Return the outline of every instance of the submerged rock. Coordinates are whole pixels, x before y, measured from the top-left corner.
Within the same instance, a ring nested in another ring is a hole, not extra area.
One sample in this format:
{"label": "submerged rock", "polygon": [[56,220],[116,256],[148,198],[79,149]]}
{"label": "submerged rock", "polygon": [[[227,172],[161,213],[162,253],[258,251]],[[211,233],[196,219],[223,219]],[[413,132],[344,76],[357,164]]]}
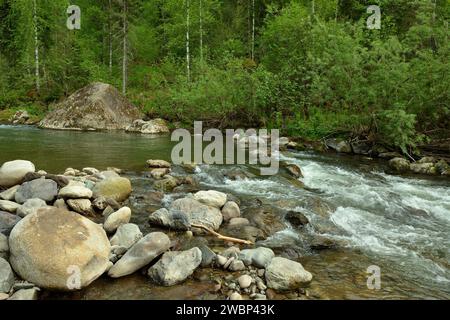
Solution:
{"label": "submerged rock", "polygon": [[164,286],[171,286],[180,283],[188,278],[202,262],[202,251],[196,247],[189,250],[180,252],[175,251],[171,252],[166,252],[159,261],[148,270],[149,277],[155,282]]}
{"label": "submerged rock", "polygon": [[[87,286],[104,273],[109,263],[110,244],[103,229],[98,225],[78,214],[55,208],[44,208],[24,218],[14,227],[9,238],[10,250],[10,261],[13,268],[23,279],[33,283],[42,288],[58,290],[68,290],[79,289]],[[72,271],[80,274],[79,288],[70,287],[67,283]]]}
{"label": "submerged rock", "polygon": [[297,262],[289,260],[285,258],[279,257],[274,257],[271,261],[266,268],[265,277],[267,282],[267,286],[275,290],[282,291],[295,290],[304,286],[308,284],[312,281],[312,274],[305,270],[301,264]]}
{"label": "submerged rock", "polygon": [[41,128],[71,130],[110,130],[125,129],[131,125],[133,121],[141,118],[142,116],[138,109],[130,103],[111,85],[97,82],[89,85],[77,91],[61,103],[42,120],[39,125]]}
{"label": "submerged rock", "polygon": [[170,239],[163,233],[159,232],[155,232],[147,235],[140,240],[129,249],[121,259],[114,264],[109,271],[108,275],[114,278],[122,277],[131,274],[150,263],[154,259],[169,249],[171,244]]}
{"label": "submerged rock", "polygon": [[308,218],[303,214],[300,212],[290,211],[286,214],[285,218],[292,226],[297,227],[302,227],[308,224],[309,222]]}
{"label": "submerged rock", "polygon": [[29,161],[23,160],[15,160],[13,161],[5,162],[0,168],[0,186],[7,187],[11,187],[20,184],[23,180],[25,176],[28,172],[35,172],[35,167],[33,163]]}

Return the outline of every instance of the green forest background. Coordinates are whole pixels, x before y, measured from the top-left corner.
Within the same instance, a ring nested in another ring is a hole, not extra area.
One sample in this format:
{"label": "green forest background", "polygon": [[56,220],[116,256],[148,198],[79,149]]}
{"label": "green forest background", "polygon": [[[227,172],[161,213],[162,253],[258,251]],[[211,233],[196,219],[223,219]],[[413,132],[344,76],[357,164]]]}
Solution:
{"label": "green forest background", "polygon": [[[96,81],[111,83],[125,92],[128,98],[151,117],[159,117],[191,127],[194,120],[204,120],[210,127],[256,127],[283,128],[285,134],[317,139],[334,134],[364,135],[408,151],[435,135],[448,135],[449,121],[450,52],[448,25],[450,14],[450,0],[179,0],[0,0],[0,117],[8,117],[17,109],[26,109],[35,116],[41,116],[55,103],[87,84]],[[382,12],[382,26],[380,30],[369,30],[366,25],[368,5],[380,5]],[[81,8],[81,30],[67,30],[67,8],[71,3]],[[36,51],[39,56],[39,67],[36,71]]]}

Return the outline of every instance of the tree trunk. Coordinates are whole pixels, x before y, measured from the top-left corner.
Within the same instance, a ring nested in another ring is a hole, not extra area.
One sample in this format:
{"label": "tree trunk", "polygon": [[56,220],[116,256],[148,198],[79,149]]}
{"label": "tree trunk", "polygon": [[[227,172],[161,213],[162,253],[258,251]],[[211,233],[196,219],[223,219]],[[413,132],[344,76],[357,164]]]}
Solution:
{"label": "tree trunk", "polygon": [[127,83],[127,49],[128,51],[127,44],[127,0],[123,0],[123,51],[122,72],[122,79],[123,77],[122,86],[122,91],[123,95],[126,95]]}
{"label": "tree trunk", "polygon": [[200,58],[201,66],[203,66],[203,13],[202,0],[199,0],[199,6],[200,24]]}
{"label": "tree trunk", "polygon": [[108,24],[109,32],[108,38],[109,54],[109,70],[110,76],[112,73],[113,57],[112,38],[112,0],[109,0]]}
{"label": "tree trunk", "polygon": [[190,0],[186,0],[186,59],[187,75],[187,79],[189,83],[191,79],[190,52]]}
{"label": "tree trunk", "polygon": [[34,28],[35,48],[34,52],[35,60],[35,84],[37,93],[39,93],[40,89],[40,68],[39,63],[40,65],[39,58],[39,52],[38,31],[37,10],[37,0],[33,0],[33,12]]}
{"label": "tree trunk", "polygon": [[255,60],[255,0],[252,0],[252,37],[251,54],[251,59],[254,60]]}

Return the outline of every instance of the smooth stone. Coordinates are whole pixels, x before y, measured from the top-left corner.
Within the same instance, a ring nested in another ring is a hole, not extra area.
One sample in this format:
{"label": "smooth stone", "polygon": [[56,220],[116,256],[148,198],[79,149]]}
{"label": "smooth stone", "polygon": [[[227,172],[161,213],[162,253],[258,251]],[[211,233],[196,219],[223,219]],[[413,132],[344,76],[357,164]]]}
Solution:
{"label": "smooth stone", "polygon": [[170,169],[166,168],[154,168],[156,169],[151,170],[150,175],[155,179],[161,179],[166,175],[170,173]]}
{"label": "smooth stone", "polygon": [[165,208],[162,208],[149,215],[149,222],[152,224],[165,227],[170,228],[175,230],[186,231],[190,229],[190,225],[189,218],[184,212],[176,210],[170,210],[170,211]]}
{"label": "smooth stone", "polygon": [[41,208],[35,213],[28,215],[16,224],[10,235],[9,241],[10,249],[10,263],[17,274],[23,279],[45,289],[68,291],[76,289],[68,283],[68,278],[72,274],[68,271],[76,269],[81,276],[80,288],[86,287],[105,272],[109,260],[110,244],[104,230],[99,225],[76,213],[63,210],[51,207],[53,208]]}
{"label": "smooth stone", "polygon": [[248,219],[239,217],[240,218],[232,218],[229,222],[229,226],[243,226],[250,225],[250,221]]}
{"label": "smooth stone", "polygon": [[174,201],[170,206],[168,211],[178,211],[183,213],[186,215],[190,225],[197,224],[205,226],[210,228],[214,230],[218,230],[223,221],[223,217],[221,211],[217,208],[205,205],[194,199],[190,198],[182,198]]}
{"label": "smooth stone", "polygon": [[66,210],[68,211],[69,209],[64,200],[65,199],[58,199],[54,202],[53,206],[60,209]]}
{"label": "smooth stone", "polygon": [[5,235],[9,235],[14,226],[22,219],[18,216],[7,212],[1,211],[0,212],[0,233],[4,234]]}
{"label": "smooth stone", "polygon": [[30,172],[35,172],[35,167],[33,163],[29,161],[23,160],[13,160],[15,161],[4,162],[0,168],[0,186],[7,187],[11,187],[18,184],[22,183],[23,180],[26,174]]}
{"label": "smooth stone", "polygon": [[130,248],[120,260],[115,263],[113,267],[109,270],[108,275],[114,278],[122,277],[133,273],[143,267],[147,265],[157,257],[166,251],[170,249],[171,242],[167,235],[161,232],[155,232],[147,235],[140,240]]}
{"label": "smooth stone", "polygon": [[106,219],[103,226],[105,230],[109,233],[115,232],[119,226],[129,223],[129,222],[131,218],[131,209],[128,207],[124,207],[109,215]]}
{"label": "smooth stone", "polygon": [[81,214],[85,214],[89,215],[94,213],[92,207],[91,201],[88,199],[68,199],[67,201],[67,205],[74,211]]}
{"label": "smooth stone", "polygon": [[289,173],[291,175],[295,178],[302,178],[303,176],[301,168],[298,165],[294,164],[287,164],[285,167],[285,168]]}
{"label": "smooth stone", "polygon": [[7,259],[7,258],[9,255],[9,245],[7,236],[1,233],[0,234],[0,258]]}
{"label": "smooth stone", "polygon": [[238,292],[234,292],[230,294],[229,299],[232,301],[236,301],[243,300],[242,296]]}
{"label": "smooth stone", "polygon": [[311,273],[305,270],[301,264],[297,262],[289,260],[285,258],[280,257],[276,257],[267,265],[266,269],[265,276],[268,287],[273,289],[279,291],[295,290],[304,286],[311,282],[313,277]]}
{"label": "smooth stone", "polygon": [[165,175],[163,180],[157,180],[154,184],[154,188],[157,190],[164,192],[171,192],[175,188],[178,186],[178,180],[175,178],[169,175]]}
{"label": "smooth stone", "polygon": [[93,190],[93,197],[97,198],[102,196],[106,198],[111,198],[116,201],[121,202],[127,199],[130,195],[132,191],[131,183],[129,179],[121,177],[114,177],[112,178],[108,178],[97,183]]}
{"label": "smooth stone", "polygon": [[263,247],[258,247],[260,248],[242,250],[239,255],[239,259],[243,261],[246,265],[252,265],[258,268],[265,268],[271,261],[275,256],[274,252],[271,249]]}
{"label": "smooth stone", "polygon": [[8,300],[37,300],[38,298],[38,294],[40,290],[37,288],[32,288],[30,289],[22,289],[14,293]]}
{"label": "smooth stone", "polygon": [[16,193],[15,198],[16,202],[21,204],[25,203],[29,199],[33,199],[38,198],[43,200],[47,202],[52,202],[56,197],[58,193],[58,187],[56,182],[52,180],[46,179],[38,179],[23,183],[18,189]]}
{"label": "smooth stone", "polygon": [[226,202],[221,211],[223,216],[224,221],[228,221],[234,218],[238,218],[241,215],[239,206],[233,201],[229,201],[227,202]]}
{"label": "smooth stone", "polygon": [[148,167],[153,168],[171,168],[171,164],[169,162],[162,160],[147,160],[146,164],[147,162]]}
{"label": "smooth stone", "polygon": [[129,223],[119,226],[114,236],[110,240],[111,246],[119,246],[124,247],[127,249],[131,248],[134,244],[138,242],[144,236],[140,230],[138,225]]}
{"label": "smooth stone", "polygon": [[253,281],[252,277],[248,275],[243,275],[238,278],[238,282],[241,289],[245,289],[250,287]]}
{"label": "smooth stone", "polygon": [[10,265],[5,259],[0,257],[0,292],[4,293],[8,293],[12,287],[14,283],[15,277],[14,279],[14,274]]}
{"label": "smooth stone", "polygon": [[58,195],[60,198],[71,199],[88,199],[92,198],[93,193],[90,189],[85,187],[84,185],[80,185],[72,184],[69,183],[69,185],[65,187],[60,190]]}
{"label": "smooth stone", "polygon": [[216,257],[216,255],[209,247],[205,245],[202,245],[198,247],[201,251],[202,255],[202,259],[201,266],[203,267],[207,267],[213,264],[214,261]]}
{"label": "smooth stone", "polygon": [[174,251],[165,253],[162,257],[156,264],[149,268],[148,273],[149,277],[155,282],[164,286],[171,286],[182,282],[192,275],[196,268],[199,267],[202,261],[202,251],[196,247],[189,250],[180,252]]}
{"label": "smooth stone", "polygon": [[11,213],[15,213],[20,206],[21,205],[15,202],[4,200],[0,200],[0,210],[2,210]]}
{"label": "smooth stone", "polygon": [[87,167],[85,168],[83,168],[82,171],[89,175],[93,175],[99,173],[99,170],[95,168]]}
{"label": "smooth stone", "polygon": [[221,209],[225,204],[227,200],[227,195],[224,193],[218,191],[212,190],[208,190],[210,191],[201,191],[197,192],[194,196],[194,199],[208,206],[210,206]]}
{"label": "smooth stone", "polygon": [[410,167],[410,162],[407,160],[403,158],[394,158],[389,161],[389,166],[396,171],[401,173],[409,171]]}
{"label": "smooth stone", "polygon": [[38,199],[28,199],[24,204],[19,207],[18,206],[17,212],[16,212],[18,216],[22,217],[22,218],[28,215],[36,212],[41,208],[43,208],[48,207],[46,202],[44,200]]}
{"label": "smooth stone", "polygon": [[225,257],[221,255],[217,255],[216,257],[216,261],[218,265],[222,267],[227,263],[228,259]]}
{"label": "smooth stone", "polygon": [[234,260],[231,264],[230,263],[229,270],[233,272],[239,271],[241,271],[245,270],[245,266],[243,262],[240,260]]}
{"label": "smooth stone", "polygon": [[15,199],[15,195],[17,190],[20,186],[21,185],[16,185],[0,193],[0,200],[14,201]]}

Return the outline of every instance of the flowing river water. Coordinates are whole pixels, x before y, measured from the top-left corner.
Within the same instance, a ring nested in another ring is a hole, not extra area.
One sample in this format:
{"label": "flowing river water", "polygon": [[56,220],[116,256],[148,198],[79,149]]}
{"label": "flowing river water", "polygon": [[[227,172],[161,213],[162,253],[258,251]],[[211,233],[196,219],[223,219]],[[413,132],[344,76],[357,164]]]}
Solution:
{"label": "flowing river water", "polygon": [[[276,253],[301,262],[315,277],[308,290],[310,299],[450,299],[450,181],[437,177],[388,175],[385,163],[365,158],[303,152],[283,153],[282,160],[299,165],[303,170],[305,188],[301,188],[281,175],[266,177],[257,176],[241,180],[229,180],[224,174],[237,167],[199,165],[195,174],[204,189],[213,189],[231,193],[249,204],[255,199],[274,207],[302,212],[311,222],[305,229],[298,230],[285,221],[286,228],[257,244],[273,248]],[[132,197],[134,201],[151,190],[144,175],[146,159],[169,159],[173,144],[168,136],[150,136],[119,133],[50,131],[27,127],[0,126],[0,163],[15,159],[26,159],[34,162],[37,168],[53,173],[62,173],[66,167],[82,168],[88,166],[103,169],[111,165],[126,170],[134,189]],[[162,299],[185,298],[190,299],[215,298],[207,294],[211,288],[211,283],[194,279],[172,288],[159,288],[151,284],[144,276],[137,274],[123,279],[113,280],[103,277],[83,291],[69,295],[49,295],[52,298],[101,299]],[[144,232],[150,230],[147,221],[148,212],[144,206],[134,203],[133,208],[133,222],[138,223]],[[381,287],[378,291],[367,288],[367,268],[371,266],[378,266],[381,272]],[[337,244],[336,248],[321,250],[311,247],[310,240],[319,235]],[[255,173],[255,168],[239,166],[244,172]],[[166,195],[164,201],[168,201],[176,195]]]}

